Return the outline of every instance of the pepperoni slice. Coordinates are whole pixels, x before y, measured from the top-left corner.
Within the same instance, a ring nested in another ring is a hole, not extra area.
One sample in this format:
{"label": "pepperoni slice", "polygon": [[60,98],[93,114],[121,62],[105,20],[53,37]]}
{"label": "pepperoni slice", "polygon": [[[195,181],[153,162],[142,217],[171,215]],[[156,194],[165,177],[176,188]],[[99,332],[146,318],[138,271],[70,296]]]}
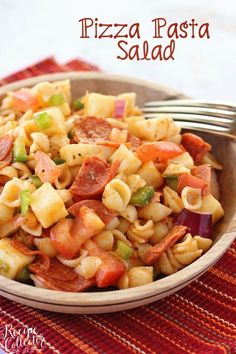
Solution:
{"label": "pepperoni slice", "polygon": [[47,154],[41,151],[37,151],[35,155],[36,164],[35,169],[36,176],[37,174],[43,183],[44,182],[55,183],[55,182],[60,175],[61,171],[57,166],[51,159]]}
{"label": "pepperoni slice", "polygon": [[88,279],[88,280],[78,275],[77,279],[68,282],[61,280],[55,280],[50,278],[46,278],[42,276],[36,275],[33,276],[42,284],[43,288],[44,287],[51,290],[61,291],[70,292],[82,292],[95,285],[96,283],[94,279]]}
{"label": "pepperoni slice", "polygon": [[76,217],[79,217],[80,212],[80,208],[83,206],[85,206],[89,208],[94,210],[94,211],[104,223],[105,224],[107,224],[117,215],[119,214],[114,211],[110,210],[105,207],[101,201],[95,200],[83,200],[71,206],[68,210],[69,213]]}
{"label": "pepperoni slice", "polygon": [[171,247],[186,234],[187,230],[187,227],[182,225],[177,225],[179,226],[174,226],[172,230],[166,235],[164,239],[163,239],[158,243],[154,246],[149,249],[146,255],[146,261],[145,263],[149,265],[154,264],[161,255],[163,253],[169,248]]}
{"label": "pepperoni slice", "polygon": [[43,271],[39,266],[38,268],[38,264],[39,263],[35,262],[30,265],[30,269],[33,273],[47,277],[57,280],[71,281],[77,278],[77,274],[74,270],[69,267],[62,264],[57,258],[53,258],[50,263],[50,267],[46,270]]}
{"label": "pepperoni slice", "polygon": [[109,123],[104,119],[93,117],[86,117],[82,119],[81,118],[76,121],[75,122],[75,131],[74,140],[77,142],[97,142],[101,141],[102,142],[111,140],[109,138],[109,137],[113,127],[110,123]]}
{"label": "pepperoni slice", "polygon": [[71,268],[65,265],[64,265],[55,258],[50,261],[51,262],[50,266],[48,270],[44,271],[39,267],[38,267],[37,263],[32,263],[29,267],[30,271],[35,274],[36,279],[40,281],[46,288],[53,290],[76,292],[84,291],[94,285],[96,280],[92,279],[87,280],[78,274]]}
{"label": "pepperoni slice", "polygon": [[[40,257],[36,262],[35,264],[37,264],[39,269],[44,270],[48,270],[50,266],[50,258],[45,254],[42,251],[36,250],[33,251],[19,241],[15,239],[12,239],[12,243],[11,241],[12,246],[22,253],[27,256],[36,256]],[[33,265],[34,263],[30,264]]]}
{"label": "pepperoni slice", "polygon": [[90,197],[98,195],[102,193],[106,185],[115,175],[120,165],[120,161],[116,161],[114,164],[110,165],[107,162],[96,156],[87,156],[84,160],[82,165],[70,189],[71,192],[76,195],[89,198]]}
{"label": "pepperoni slice", "polygon": [[4,161],[4,162],[9,160],[11,156],[11,151],[13,139],[12,136],[8,135],[4,135],[6,136],[0,137],[0,161]]}
{"label": "pepperoni slice", "polygon": [[211,151],[211,145],[204,141],[203,139],[196,135],[191,133],[186,133],[182,135],[182,144],[192,157],[193,157],[194,161],[199,162],[202,158],[207,152]]}
{"label": "pepperoni slice", "polygon": [[36,111],[39,107],[39,103],[36,97],[31,94],[30,90],[26,89],[22,89],[24,90],[17,91],[13,93],[12,97],[13,107],[18,110],[22,112],[26,112],[27,110],[32,109],[32,111]]}

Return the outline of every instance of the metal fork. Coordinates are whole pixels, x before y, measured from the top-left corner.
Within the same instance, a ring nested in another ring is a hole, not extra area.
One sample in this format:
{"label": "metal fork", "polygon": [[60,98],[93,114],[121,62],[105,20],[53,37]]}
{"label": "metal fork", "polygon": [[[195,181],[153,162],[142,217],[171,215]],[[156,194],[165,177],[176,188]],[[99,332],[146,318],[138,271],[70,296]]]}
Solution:
{"label": "metal fork", "polygon": [[182,128],[200,131],[208,131],[213,133],[235,137],[236,133],[236,105],[227,103],[202,101],[187,99],[176,99],[178,100],[155,101],[146,103],[142,110],[146,119],[150,119],[165,115],[170,115]]}

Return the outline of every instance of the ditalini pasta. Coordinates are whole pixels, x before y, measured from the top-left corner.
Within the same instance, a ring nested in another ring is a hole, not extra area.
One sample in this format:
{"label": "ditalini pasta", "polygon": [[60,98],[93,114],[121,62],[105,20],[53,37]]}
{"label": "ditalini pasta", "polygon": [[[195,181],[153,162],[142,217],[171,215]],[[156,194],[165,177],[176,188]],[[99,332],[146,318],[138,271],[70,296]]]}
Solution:
{"label": "ditalini pasta", "polygon": [[169,275],[187,266],[196,260],[212,246],[212,225],[223,217],[224,211],[219,200],[219,187],[216,170],[221,170],[222,166],[211,153],[211,145],[191,132],[182,134],[179,126],[168,115],[146,121],[135,103],[136,93],[122,93],[116,96],[90,92],[72,102],[70,80],[55,82],[41,82],[33,87],[7,93],[0,102],[0,274],[11,279],[54,290],[75,292],[84,291],[92,287],[126,289],[158,281],[159,274]]}

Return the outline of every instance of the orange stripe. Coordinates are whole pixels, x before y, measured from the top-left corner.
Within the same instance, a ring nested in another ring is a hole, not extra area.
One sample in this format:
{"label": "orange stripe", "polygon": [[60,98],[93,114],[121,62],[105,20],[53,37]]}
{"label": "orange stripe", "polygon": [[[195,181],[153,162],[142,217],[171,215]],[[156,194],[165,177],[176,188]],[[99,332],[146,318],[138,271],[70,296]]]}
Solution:
{"label": "orange stripe", "polygon": [[[166,340],[167,340],[175,346],[186,352],[190,354],[193,354],[193,352],[188,350],[187,348],[183,347],[174,341],[170,339],[171,338],[167,336],[166,331],[165,334],[163,334],[156,329],[154,331],[154,328],[150,326],[146,323],[128,313],[126,313],[127,316],[132,318],[134,320],[146,327],[150,330],[164,338]],[[142,307],[146,310],[149,308],[147,307]],[[171,321],[171,325],[173,324]],[[159,317],[163,318],[160,316],[159,316]]]}
{"label": "orange stripe", "polygon": [[[104,332],[111,337],[117,341],[121,344],[127,349],[128,346],[130,348],[129,349],[135,353],[140,352],[144,354],[146,353],[141,350],[141,349],[124,338],[124,332],[119,330],[120,329],[115,326],[114,326],[109,322],[104,319],[104,317],[100,318],[99,317],[99,322],[94,319],[96,316],[90,317],[86,315],[82,315],[88,320],[88,322],[96,328]],[[146,346],[136,339],[125,333],[125,336],[137,343],[140,347],[144,347],[148,350]],[[123,338],[118,334],[101,323],[101,321],[102,321],[109,324],[107,325],[116,330],[114,331],[116,331],[120,332],[123,337]],[[126,346],[123,344],[127,344],[127,346]]]}
{"label": "orange stripe", "polygon": [[235,250],[228,250],[228,252],[231,256],[236,257],[236,253]]}
{"label": "orange stripe", "polygon": [[[193,338],[194,341],[198,340],[201,344],[202,343],[207,346],[216,348],[217,345],[215,345],[209,341],[210,340],[204,337],[204,339],[199,338],[199,333],[194,332],[194,330],[192,330],[196,335],[196,336],[192,334],[180,326],[184,324],[180,324],[175,318],[175,321],[179,323],[178,325],[170,319],[168,319],[163,313],[163,316],[161,316],[156,312],[153,310],[146,307],[145,310],[152,313],[156,317],[160,317],[164,319],[165,321],[169,323],[173,326],[177,328],[177,330],[178,330],[189,336]],[[224,354],[226,352],[224,347],[221,348],[224,350]]]}
{"label": "orange stripe", "polygon": [[[222,319],[203,309],[199,307],[193,303],[188,300],[185,300],[185,299],[181,297],[181,301],[176,295],[175,301],[180,303],[181,306],[183,306],[183,301],[185,302],[184,306],[188,308],[190,312],[195,312],[197,317],[194,317],[197,318],[200,316],[201,316],[205,319],[210,320],[214,323],[215,323],[219,326],[229,331],[233,331],[233,333],[235,332],[234,328],[229,327],[231,326],[226,326],[225,324],[221,323]],[[206,313],[206,314],[204,313],[205,311]],[[218,321],[216,320],[217,318],[218,320]],[[230,322],[229,325],[231,325]],[[195,308],[196,307],[198,308]]]}
{"label": "orange stripe", "polygon": [[225,294],[220,291],[215,289],[199,280],[195,280],[195,282],[199,283],[199,284],[207,289],[208,289],[213,292],[220,296],[232,301],[236,301],[235,300],[232,296]]}
{"label": "orange stripe", "polygon": [[[177,309],[189,318],[190,316],[196,323],[196,317],[191,314],[191,312],[193,311],[191,308],[191,311],[187,312],[183,310],[183,308],[179,306],[175,303],[171,303],[170,301],[166,300],[170,305],[171,306]],[[199,318],[199,313],[198,316],[198,322],[202,323],[205,326],[210,327],[208,328],[213,329],[214,332],[219,332],[217,333],[222,334],[227,337],[232,338],[232,335],[226,333],[220,330],[219,330],[214,326],[210,325],[210,324],[205,322]],[[193,330],[195,334],[196,333],[197,335],[197,332]]]}
{"label": "orange stripe", "polygon": [[194,287],[191,284],[187,286],[190,287],[193,291],[197,291],[196,292],[201,294],[202,295],[203,295],[212,301],[216,302],[217,303],[221,306],[223,306],[230,310],[231,312],[232,310],[236,311],[236,309],[232,306],[231,306],[219,301],[215,298],[210,296],[206,293]]}
{"label": "orange stripe", "polygon": [[[72,333],[65,329],[60,325],[54,322],[36,311],[23,305],[25,311],[29,313],[39,320],[44,324],[48,324],[48,327],[52,328],[55,330],[64,337],[69,340],[77,347],[86,351],[86,353],[91,354],[95,354],[99,353],[96,351],[91,347],[90,347],[83,341],[74,336]],[[16,304],[19,308],[22,308],[22,305]]]}
{"label": "orange stripe", "polygon": [[211,268],[209,271],[213,274],[217,276],[217,277],[222,279],[222,278],[226,280],[228,282],[232,284],[236,285],[236,279],[233,277],[225,273],[220,270],[215,268]]}

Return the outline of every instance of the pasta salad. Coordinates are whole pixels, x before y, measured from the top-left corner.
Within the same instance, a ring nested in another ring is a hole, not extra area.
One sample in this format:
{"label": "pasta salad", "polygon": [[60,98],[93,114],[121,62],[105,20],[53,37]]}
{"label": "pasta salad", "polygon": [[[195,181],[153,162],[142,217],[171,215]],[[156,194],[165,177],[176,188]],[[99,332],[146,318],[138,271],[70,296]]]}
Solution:
{"label": "pasta salad", "polygon": [[69,80],[54,82],[41,82],[31,88],[24,88],[14,92],[9,92],[2,98],[0,106],[0,274],[8,278],[53,290],[76,292],[97,288],[111,288],[125,289],[151,283],[160,276],[173,274],[193,262],[209,249],[212,243],[212,227],[225,213],[219,201],[219,188],[217,173],[222,167],[211,154],[211,145],[198,136],[191,133],[181,134],[180,127],[168,116],[145,120],[135,103],[136,93],[125,93],[115,96],[86,92],[84,96],[72,100]]}

